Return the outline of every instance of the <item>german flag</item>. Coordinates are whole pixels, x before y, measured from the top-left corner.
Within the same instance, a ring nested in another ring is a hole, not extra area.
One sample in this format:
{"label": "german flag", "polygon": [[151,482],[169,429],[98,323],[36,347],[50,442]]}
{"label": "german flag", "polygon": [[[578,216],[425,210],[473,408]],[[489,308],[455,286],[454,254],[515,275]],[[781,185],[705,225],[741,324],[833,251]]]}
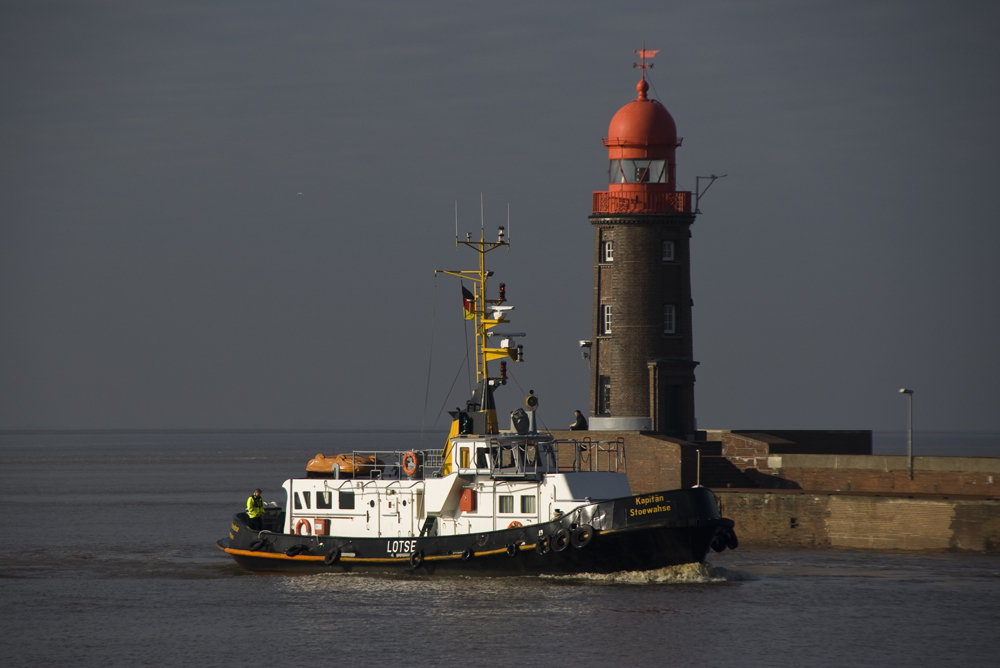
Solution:
{"label": "german flag", "polygon": [[473,294],[463,284],[462,289],[462,293],[464,313],[464,317],[467,321],[475,318],[475,299]]}

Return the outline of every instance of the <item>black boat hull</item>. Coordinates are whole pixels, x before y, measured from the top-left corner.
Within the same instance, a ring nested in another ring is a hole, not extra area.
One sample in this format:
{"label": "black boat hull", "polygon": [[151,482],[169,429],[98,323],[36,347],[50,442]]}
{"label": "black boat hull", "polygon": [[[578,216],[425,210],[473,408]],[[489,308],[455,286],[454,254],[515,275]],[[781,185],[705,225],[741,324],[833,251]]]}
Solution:
{"label": "black boat hull", "polygon": [[235,515],[229,539],[218,540],[218,547],[231,555],[239,565],[251,571],[312,573],[319,572],[404,573],[427,575],[481,575],[485,576],[596,573],[651,570],[673,565],[703,561],[710,549],[736,548],[736,539],[731,520],[720,517],[713,493],[704,487],[634,496],[586,505],[550,522],[487,532],[445,536],[364,538],[329,536],[312,536],[252,531],[247,527],[245,514]]}

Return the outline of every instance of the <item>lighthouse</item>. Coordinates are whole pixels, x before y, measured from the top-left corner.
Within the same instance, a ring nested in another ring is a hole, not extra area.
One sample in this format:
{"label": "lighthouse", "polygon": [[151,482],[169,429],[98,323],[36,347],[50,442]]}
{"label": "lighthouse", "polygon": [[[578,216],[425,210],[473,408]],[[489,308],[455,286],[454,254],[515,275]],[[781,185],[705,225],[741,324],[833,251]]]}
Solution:
{"label": "lighthouse", "polygon": [[643,50],[636,98],[621,108],[612,118],[604,144],[608,151],[608,189],[593,193],[593,211],[589,218],[594,230],[594,257],[593,330],[591,344],[590,430],[642,430],[691,439],[695,433],[694,376],[690,274],[690,228],[694,221],[691,192],[677,190],[675,152],[681,144],[673,117],[659,101],[648,98],[649,85],[645,77],[646,59],[656,52]]}

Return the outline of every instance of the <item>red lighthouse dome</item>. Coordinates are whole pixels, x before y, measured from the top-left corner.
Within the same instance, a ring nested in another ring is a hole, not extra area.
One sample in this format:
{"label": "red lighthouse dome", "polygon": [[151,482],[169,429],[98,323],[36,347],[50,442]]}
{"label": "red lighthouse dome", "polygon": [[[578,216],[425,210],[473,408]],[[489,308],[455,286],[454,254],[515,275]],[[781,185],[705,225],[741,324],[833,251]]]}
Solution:
{"label": "red lighthouse dome", "polygon": [[611,120],[605,145],[609,146],[610,158],[625,157],[672,157],[678,143],[676,125],[671,115],[659,101],[647,99],[648,84],[643,77],[636,86],[638,94],[637,99],[622,107]]}
{"label": "red lighthouse dome", "polygon": [[643,75],[636,87],[638,97],[619,109],[610,122],[607,137],[602,141],[609,151],[608,192],[594,192],[594,213],[627,211],[640,212],[690,211],[690,193],[676,192],[675,161],[676,148],[681,144],[673,117],[659,101],[647,98],[648,84]]}

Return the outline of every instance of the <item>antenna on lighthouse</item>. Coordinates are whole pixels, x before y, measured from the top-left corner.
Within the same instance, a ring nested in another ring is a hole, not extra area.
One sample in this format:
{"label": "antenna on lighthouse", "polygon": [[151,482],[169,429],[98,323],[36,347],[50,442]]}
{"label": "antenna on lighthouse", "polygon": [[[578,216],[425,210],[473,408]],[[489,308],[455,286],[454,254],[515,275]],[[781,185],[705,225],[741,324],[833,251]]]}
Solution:
{"label": "antenna on lighthouse", "polygon": [[455,204],[455,228],[456,250],[459,242],[458,231],[458,204],[456,199]]}
{"label": "antenna on lighthouse", "polygon": [[507,202],[507,235],[508,253],[510,249],[510,242],[511,238],[510,229],[510,206]]}
{"label": "antenna on lighthouse", "polygon": [[[700,214],[699,203],[701,198],[707,191],[716,179],[727,177],[727,174],[719,175],[712,174],[709,176],[696,176],[696,191],[695,210],[695,214]],[[704,179],[709,181],[704,191],[700,191],[700,180]]]}

